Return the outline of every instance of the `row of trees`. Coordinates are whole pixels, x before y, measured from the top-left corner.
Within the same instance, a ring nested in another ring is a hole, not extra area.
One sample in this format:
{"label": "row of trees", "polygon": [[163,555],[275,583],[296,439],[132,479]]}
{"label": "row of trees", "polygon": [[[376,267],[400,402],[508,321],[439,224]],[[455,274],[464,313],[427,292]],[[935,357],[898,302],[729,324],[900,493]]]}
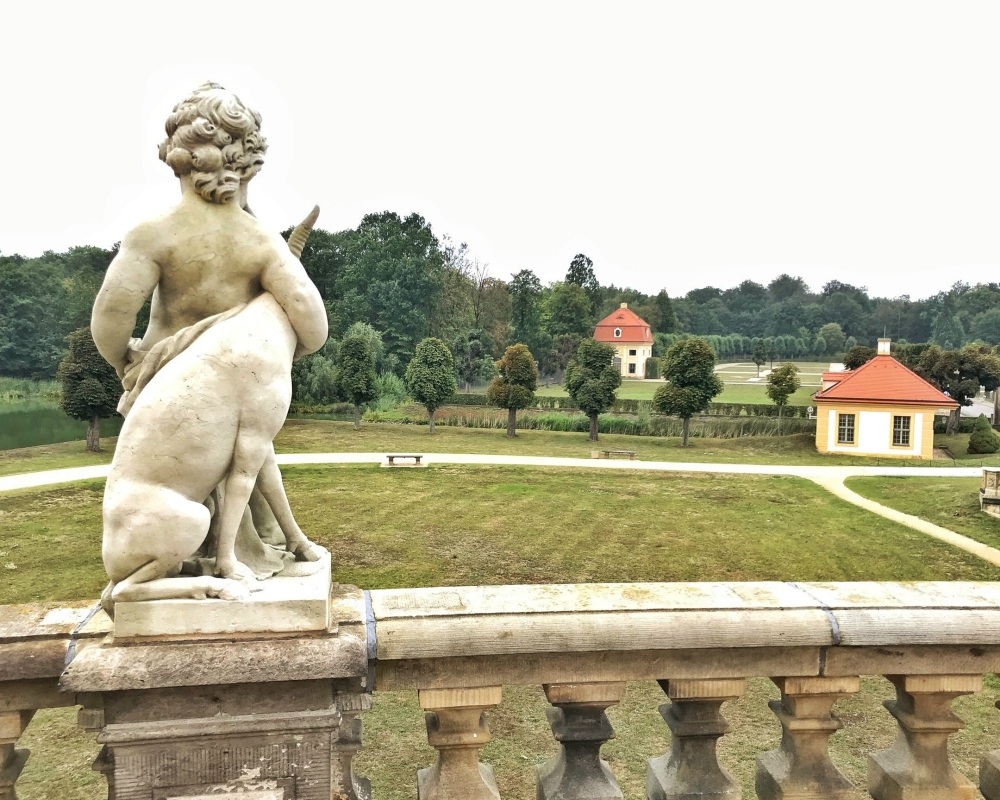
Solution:
{"label": "row of trees", "polygon": [[[672,302],[680,330],[701,336],[792,337],[804,343],[808,354],[821,355],[843,352],[847,339],[853,338],[857,343],[872,345],[879,336],[914,342],[932,342],[945,349],[955,349],[973,341],[1000,344],[1000,283],[970,285],[961,281],[925,300],[913,300],[906,294],[891,298],[869,297],[866,288],[831,280],[817,292],[811,291],[802,278],[784,274],[765,285],[748,279],[733,288],[725,290],[710,286],[694,290]],[[815,342],[823,327],[836,322],[843,337],[839,344],[825,336],[825,350],[817,350]]]}
{"label": "row of trees", "polygon": [[[495,376],[495,364],[511,343],[524,343],[536,359],[541,375],[558,379],[598,321],[624,302],[649,323],[655,334],[654,355],[661,356],[682,334],[706,337],[719,358],[749,359],[760,350],[767,361],[806,357],[825,358],[841,354],[856,344],[871,345],[884,333],[897,341],[929,342],[949,351],[971,342],[1000,345],[1000,284],[960,284],[920,302],[907,297],[871,298],[865,289],[833,280],[814,293],[801,278],[783,275],[765,285],[748,280],[727,291],[708,286],[672,300],[665,289],[651,294],[598,281],[594,263],[583,253],[572,258],[563,280],[544,285],[531,270],[521,270],[505,279],[496,276],[463,245],[438,236],[420,215],[401,216],[389,211],[366,215],[357,227],[335,233],[315,229],[306,244],[301,259],[325,301],[333,340],[343,341],[355,325],[362,322],[383,336],[376,370],[402,377],[419,341],[434,337],[446,343],[453,354],[459,381],[466,385],[486,383]],[[70,332],[87,324],[94,297],[117,248],[77,247],[61,253],[48,252],[31,260],[18,255],[0,255],[0,376],[53,378]],[[314,376],[319,387],[333,378],[329,369]],[[327,367],[336,360],[326,352]]]}

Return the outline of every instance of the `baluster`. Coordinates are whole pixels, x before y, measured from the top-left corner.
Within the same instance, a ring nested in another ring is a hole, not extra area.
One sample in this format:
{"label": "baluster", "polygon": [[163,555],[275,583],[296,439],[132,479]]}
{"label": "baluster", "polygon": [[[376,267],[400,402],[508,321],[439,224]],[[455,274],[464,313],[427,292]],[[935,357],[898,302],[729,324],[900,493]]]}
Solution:
{"label": "baluster", "polygon": [[35,713],[33,710],[0,712],[0,800],[17,800],[15,785],[30,753],[27,749],[19,749],[15,745]]}
{"label": "baluster", "polygon": [[599,757],[602,744],[615,736],[614,730],[605,713],[607,708],[620,702],[626,687],[624,682],[549,684],[543,686],[547,699],[554,707],[546,710],[554,737],[560,744],[560,754],[538,767],[536,800],[619,800],[624,796],[607,763]]}
{"label": "baluster", "polygon": [[435,689],[419,691],[420,706],[429,713],[425,714],[428,742],[439,752],[436,765],[418,771],[418,800],[500,800],[491,766],[478,762],[478,751],[491,739],[485,711],[501,702],[501,686],[464,689]]}
{"label": "baluster", "polygon": [[964,723],[949,709],[956,696],[977,692],[982,686],[982,675],[948,675],[902,676],[887,676],[896,688],[896,699],[883,703],[899,723],[899,734],[892,748],[869,755],[868,781],[870,793],[875,800],[903,800],[932,797],[936,800],[974,800],[977,796],[977,788],[951,766],[947,746],[949,736],[964,727]]}
{"label": "baluster", "polygon": [[716,752],[717,740],[731,729],[720,711],[723,702],[740,697],[745,691],[745,679],[719,679],[715,680],[671,680],[658,682],[672,702],[659,707],[660,713],[672,732],[671,751],[666,755],[647,761],[646,788],[648,800],[686,800],[695,796],[702,799],[740,800],[741,791],[725,770],[719,765]]}
{"label": "baluster", "polygon": [[[979,777],[980,783],[980,791],[987,800],[1000,800],[1000,750],[994,750],[981,756]],[[1000,700],[995,705],[1000,710]]]}
{"label": "baluster", "polygon": [[342,693],[337,695],[337,707],[343,715],[333,756],[339,765],[341,784],[335,788],[336,796],[345,800],[371,800],[371,784],[368,778],[354,775],[353,759],[362,747],[362,726],[361,713],[370,710],[372,705],[371,695],[364,693]]}
{"label": "baluster", "polygon": [[843,725],[831,711],[836,699],[859,692],[860,684],[859,677],[783,677],[772,679],[781,691],[781,700],[768,703],[782,725],[782,738],[779,748],[761,754],[757,759],[755,789],[760,800],[780,800],[784,798],[822,797],[831,800],[849,800],[854,797],[853,786],[831,762],[828,750],[829,737]]}

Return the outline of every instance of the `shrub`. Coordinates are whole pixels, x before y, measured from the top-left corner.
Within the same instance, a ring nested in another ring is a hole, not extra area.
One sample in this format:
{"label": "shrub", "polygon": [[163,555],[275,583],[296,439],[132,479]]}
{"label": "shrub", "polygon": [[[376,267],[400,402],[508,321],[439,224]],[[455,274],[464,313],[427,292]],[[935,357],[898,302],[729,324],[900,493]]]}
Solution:
{"label": "shrub", "polygon": [[968,449],[968,454],[991,454],[1000,450],[1000,439],[993,430],[988,419],[981,413],[976,420],[969,440]]}

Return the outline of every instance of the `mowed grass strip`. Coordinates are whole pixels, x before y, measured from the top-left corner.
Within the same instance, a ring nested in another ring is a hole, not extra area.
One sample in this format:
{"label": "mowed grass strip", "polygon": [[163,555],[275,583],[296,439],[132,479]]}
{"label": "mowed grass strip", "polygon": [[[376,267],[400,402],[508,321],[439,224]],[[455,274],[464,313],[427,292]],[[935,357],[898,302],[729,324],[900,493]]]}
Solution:
{"label": "mowed grass strip", "polygon": [[[725,383],[724,391],[712,400],[717,403],[735,403],[768,404],[772,402],[766,394],[767,378],[761,377],[759,382],[749,383],[745,382],[752,374],[735,373],[731,374],[725,371],[718,373]],[[624,380],[616,392],[616,396],[623,399],[652,400],[657,389],[664,385],[663,381],[643,380]],[[811,405],[811,395],[817,390],[819,383],[808,384],[803,380],[803,385],[788,400],[789,405]],[[568,397],[568,393],[561,385],[539,386],[537,392],[539,396],[560,397]]]}
{"label": "mowed grass strip", "polygon": [[[332,550],[335,580],[370,587],[540,582],[695,580],[846,580],[997,579],[999,571],[961,552],[843,503],[809,482],[791,478],[607,472],[513,467],[432,466],[422,470],[348,466],[284,468],[289,496],[303,529]],[[100,481],[0,495],[0,597],[4,603],[95,598],[105,582],[100,559]],[[374,710],[364,716],[366,748],[358,758],[358,772],[372,778],[377,798],[399,800],[413,797],[416,770],[433,762],[415,693],[378,693]],[[103,782],[86,768],[99,749],[90,736],[73,732],[74,711],[42,711],[21,742],[34,750],[20,785],[22,800],[98,800]],[[504,688],[504,703],[490,716],[494,738],[482,756],[493,765],[504,797],[528,797],[534,789],[534,767],[557,752],[544,715],[546,704],[538,686]],[[642,798],[645,761],[669,748],[669,732],[655,709],[666,700],[654,683],[635,683],[611,717],[619,736],[604,749],[629,798]],[[781,731],[765,702],[777,694],[768,680],[751,680],[747,696],[724,710],[735,730],[720,743],[721,759],[751,797],[754,755],[776,745]],[[834,737],[834,755],[850,777],[863,787],[866,752],[891,743],[895,723],[878,703],[892,694],[884,680],[869,680],[863,694],[839,704],[849,728]],[[961,714],[975,721],[953,746],[960,767],[971,777],[980,753],[995,746],[992,702],[999,696],[991,682],[989,691],[961,705]]]}
{"label": "mowed grass strip", "polygon": [[[615,472],[496,466],[433,466],[421,470],[334,465],[284,468],[287,491],[298,521],[307,534],[332,551],[335,580],[368,588],[596,581],[843,580],[998,580],[1000,571],[970,555],[839,500],[809,481],[787,477]],[[0,599],[4,604],[96,598],[106,582],[100,558],[102,481],[91,481],[66,487],[0,494]]]}
{"label": "mowed grass strip", "polygon": [[858,494],[894,509],[923,519],[1000,550],[1000,519],[980,511],[979,500],[980,478],[925,478],[864,477],[847,479],[846,485]]}

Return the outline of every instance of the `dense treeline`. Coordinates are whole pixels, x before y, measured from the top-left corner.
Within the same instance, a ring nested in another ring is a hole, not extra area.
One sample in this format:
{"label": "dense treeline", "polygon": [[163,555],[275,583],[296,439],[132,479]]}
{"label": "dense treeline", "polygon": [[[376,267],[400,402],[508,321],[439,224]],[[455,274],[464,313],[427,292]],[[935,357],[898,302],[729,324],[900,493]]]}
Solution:
{"label": "dense treeline", "polygon": [[[960,282],[926,300],[869,297],[866,289],[831,280],[814,293],[801,278],[783,275],[765,285],[748,279],[732,289],[705,287],[671,299],[668,275],[657,295],[598,282],[592,260],[581,254],[571,260],[564,280],[545,285],[528,269],[504,278],[493,276],[466,246],[438,236],[421,216],[383,212],[366,215],[357,228],[337,232],[313,231],[301,259],[322,294],[330,318],[331,342],[313,366],[297,365],[298,376],[311,369],[315,386],[334,386],[338,344],[352,326],[362,322],[381,335],[378,373],[402,376],[420,340],[437,337],[451,349],[460,386],[483,385],[495,375],[495,363],[511,343],[526,343],[546,380],[561,374],[583,338],[592,334],[595,323],[623,303],[649,322],[657,337],[656,355],[685,333],[707,337],[720,359],[768,360],[841,355],[856,344],[871,345],[884,334],[898,341],[934,343],[949,351],[972,341],[1000,344],[1000,283],[970,285]],[[66,335],[88,323],[91,305],[116,248],[76,247],[62,253],[47,252],[36,259],[0,254],[0,375],[51,379],[66,350]]]}

